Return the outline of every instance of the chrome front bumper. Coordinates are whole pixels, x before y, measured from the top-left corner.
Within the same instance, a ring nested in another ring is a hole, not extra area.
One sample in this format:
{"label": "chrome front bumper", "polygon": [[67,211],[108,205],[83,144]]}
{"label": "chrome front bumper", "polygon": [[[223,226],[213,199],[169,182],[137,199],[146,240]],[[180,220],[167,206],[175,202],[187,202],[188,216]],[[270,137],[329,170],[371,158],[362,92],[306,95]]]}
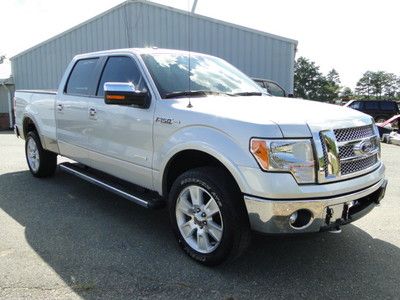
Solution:
{"label": "chrome front bumper", "polygon": [[[330,229],[355,221],[370,212],[381,200],[384,196],[387,183],[387,179],[381,179],[376,183],[360,191],[334,197],[304,200],[271,200],[245,195],[244,197],[245,203],[249,216],[250,223],[253,230],[264,233],[273,234],[316,232]],[[311,213],[311,221],[305,226],[296,228],[291,225],[289,219],[292,214],[300,210],[304,210]]]}

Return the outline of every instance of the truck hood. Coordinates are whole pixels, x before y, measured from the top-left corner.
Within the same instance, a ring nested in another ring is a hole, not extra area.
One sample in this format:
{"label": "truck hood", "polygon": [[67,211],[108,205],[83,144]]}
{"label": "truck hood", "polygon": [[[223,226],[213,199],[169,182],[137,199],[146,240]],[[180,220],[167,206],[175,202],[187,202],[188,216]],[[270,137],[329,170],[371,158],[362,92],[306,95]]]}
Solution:
{"label": "truck hood", "polygon": [[218,117],[256,124],[269,124],[274,123],[278,125],[284,137],[310,137],[313,132],[318,132],[322,130],[353,127],[371,124],[372,120],[370,116],[349,108],[319,102],[300,99],[264,96],[232,97],[211,96],[203,98],[191,98],[192,110],[201,113],[211,114]]}

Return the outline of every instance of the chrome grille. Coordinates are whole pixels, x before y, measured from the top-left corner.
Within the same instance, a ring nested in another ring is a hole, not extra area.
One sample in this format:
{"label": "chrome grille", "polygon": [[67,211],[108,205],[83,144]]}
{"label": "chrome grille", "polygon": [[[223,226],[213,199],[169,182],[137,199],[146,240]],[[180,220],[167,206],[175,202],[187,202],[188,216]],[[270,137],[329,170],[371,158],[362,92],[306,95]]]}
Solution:
{"label": "chrome grille", "polygon": [[368,137],[374,136],[374,130],[373,125],[368,125],[364,126],[351,128],[339,129],[335,129],[334,132],[337,142],[339,142],[357,140]]}
{"label": "chrome grille", "polygon": [[378,156],[376,153],[375,155],[357,160],[354,161],[344,162],[341,163],[341,175],[345,175],[361,171],[368,168],[372,166],[378,162]]}
{"label": "chrome grille", "polygon": [[352,157],[355,155],[354,150],[354,146],[352,145],[348,145],[344,146],[340,146],[339,149],[339,157],[340,159]]}
{"label": "chrome grille", "polygon": [[320,172],[318,176],[320,182],[333,181],[360,175],[364,170],[367,171],[379,162],[380,148],[378,134],[373,125],[370,125],[350,128],[327,130],[319,132],[319,137],[321,144],[319,160],[320,166]]}

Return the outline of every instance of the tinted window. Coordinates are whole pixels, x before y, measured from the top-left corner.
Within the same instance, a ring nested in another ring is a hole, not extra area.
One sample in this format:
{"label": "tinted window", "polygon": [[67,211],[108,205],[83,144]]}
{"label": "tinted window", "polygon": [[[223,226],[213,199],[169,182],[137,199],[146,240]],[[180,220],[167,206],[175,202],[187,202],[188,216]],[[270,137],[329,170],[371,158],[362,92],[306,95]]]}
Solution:
{"label": "tinted window", "polygon": [[374,101],[366,101],[364,104],[365,109],[368,110],[378,110],[379,108],[378,102]]}
{"label": "tinted window", "polygon": [[350,107],[357,110],[361,109],[361,104],[363,103],[359,102],[354,102],[350,104]]}
{"label": "tinted window", "polygon": [[87,59],[79,60],[75,65],[69,78],[66,89],[66,94],[85,95],[89,95],[94,92],[94,88],[93,84],[94,84],[93,78],[94,72],[98,58],[91,59]]}
{"label": "tinted window", "polygon": [[282,97],[285,97],[285,91],[280,87],[276,84],[272,82],[265,82],[267,89],[271,95]]}
{"label": "tinted window", "polygon": [[141,73],[133,59],[129,57],[121,57],[111,57],[108,59],[99,83],[97,95],[102,96],[104,95],[104,83],[109,82],[131,82],[135,85],[136,89],[142,90],[144,83],[142,79]]}
{"label": "tinted window", "polygon": [[381,102],[380,105],[382,110],[388,110],[392,111],[397,110],[396,107],[397,109],[396,105],[397,107],[396,103],[392,102],[384,101],[385,102]]}

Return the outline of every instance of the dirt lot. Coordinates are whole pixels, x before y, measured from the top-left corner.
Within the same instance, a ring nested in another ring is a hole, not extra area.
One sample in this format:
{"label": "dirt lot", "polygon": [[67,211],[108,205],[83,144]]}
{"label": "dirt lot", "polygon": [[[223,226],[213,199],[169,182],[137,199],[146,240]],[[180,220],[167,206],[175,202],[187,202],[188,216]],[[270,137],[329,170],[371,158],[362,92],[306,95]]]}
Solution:
{"label": "dirt lot", "polygon": [[212,269],[200,266],[185,256],[176,244],[169,226],[165,210],[150,211],[135,205],[76,178],[58,171],[53,178],[42,180],[33,178],[28,171],[24,156],[24,144],[9,132],[0,134],[0,298],[54,299],[99,298],[206,298],[229,299],[262,298],[380,298],[400,298],[400,146],[383,145],[383,159],[386,164],[389,183],[387,194],[381,205],[364,218],[343,228],[342,234],[325,233],[290,237],[273,237],[254,236],[252,246],[242,259],[232,264]]}

